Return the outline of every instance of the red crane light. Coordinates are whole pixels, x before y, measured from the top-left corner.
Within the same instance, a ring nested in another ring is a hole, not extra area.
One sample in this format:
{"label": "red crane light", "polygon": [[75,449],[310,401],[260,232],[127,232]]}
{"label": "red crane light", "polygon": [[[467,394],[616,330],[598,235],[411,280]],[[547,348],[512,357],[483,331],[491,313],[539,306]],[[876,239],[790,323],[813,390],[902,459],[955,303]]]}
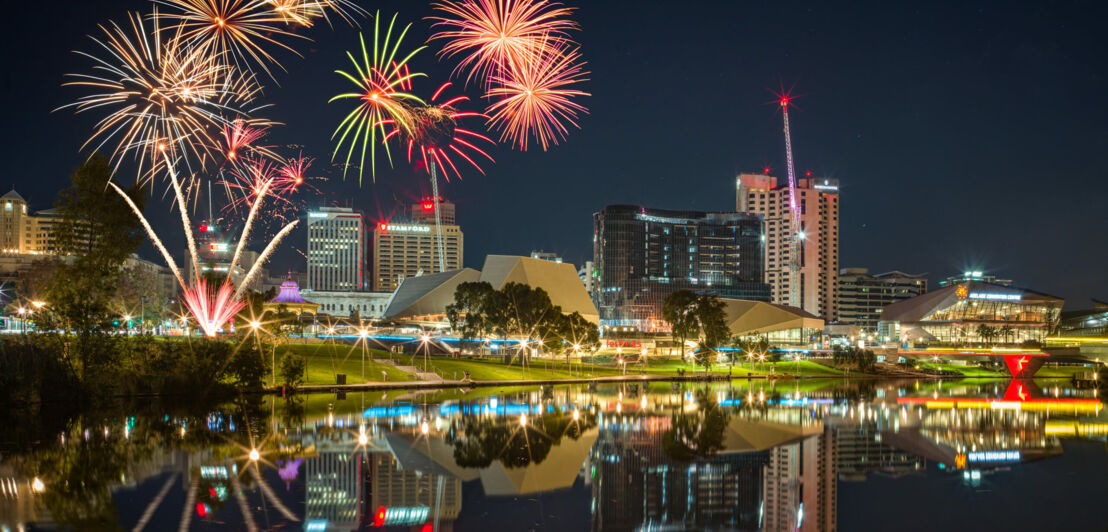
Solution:
{"label": "red crane light", "polygon": [[768,174],[770,172],[770,168],[769,167],[765,167],[764,170],[764,174]]}
{"label": "red crane light", "polygon": [[199,227],[199,231],[202,233],[204,233],[208,232],[208,226],[205,224],[201,224]]}
{"label": "red crane light", "polygon": [[386,506],[380,506],[374,516],[374,527],[381,527],[384,525],[386,514]]}

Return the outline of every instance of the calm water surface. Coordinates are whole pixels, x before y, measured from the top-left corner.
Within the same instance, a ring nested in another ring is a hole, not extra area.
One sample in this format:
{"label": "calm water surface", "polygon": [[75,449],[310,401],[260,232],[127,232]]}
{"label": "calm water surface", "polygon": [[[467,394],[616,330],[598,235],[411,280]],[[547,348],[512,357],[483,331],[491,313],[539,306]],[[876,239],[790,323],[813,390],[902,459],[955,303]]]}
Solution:
{"label": "calm water surface", "polygon": [[9,413],[11,429],[0,435],[0,530],[384,530],[1039,530],[1108,530],[1104,485],[1108,477],[1108,415],[1100,399],[1063,381],[1006,381],[998,380],[846,382],[813,380],[781,383],[739,381],[709,385],[608,385],[313,395],[289,399],[256,397],[214,406],[140,405],[102,409],[77,416]]}

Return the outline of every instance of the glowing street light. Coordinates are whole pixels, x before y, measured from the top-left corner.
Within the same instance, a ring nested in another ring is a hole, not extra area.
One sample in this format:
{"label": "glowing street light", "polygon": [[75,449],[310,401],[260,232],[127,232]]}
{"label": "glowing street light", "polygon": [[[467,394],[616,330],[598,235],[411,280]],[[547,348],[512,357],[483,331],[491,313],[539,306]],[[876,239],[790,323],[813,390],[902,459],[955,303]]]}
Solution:
{"label": "glowing street light", "polygon": [[32,490],[37,493],[41,493],[45,490],[45,486],[43,482],[36,476],[32,482]]}
{"label": "glowing street light", "polygon": [[41,309],[42,307],[46,305],[46,302],[40,300],[36,300],[31,302],[33,306],[37,309]]}
{"label": "glowing street light", "polygon": [[258,461],[260,458],[260,454],[257,449],[252,449],[249,454],[249,457],[251,461]]}
{"label": "glowing street light", "polygon": [[425,421],[424,420],[421,424],[420,428],[421,432],[423,435],[427,435],[429,432],[429,424]]}
{"label": "glowing street light", "polygon": [[575,409],[572,412],[572,419],[575,421],[579,421],[580,415],[579,411]]}
{"label": "glowing street light", "polygon": [[249,321],[249,326],[254,330],[256,331],[261,325],[261,323],[257,321],[251,321],[250,323]]}
{"label": "glowing street light", "polygon": [[522,426],[526,426],[527,424],[527,415],[525,414],[521,414],[520,419],[520,425]]}

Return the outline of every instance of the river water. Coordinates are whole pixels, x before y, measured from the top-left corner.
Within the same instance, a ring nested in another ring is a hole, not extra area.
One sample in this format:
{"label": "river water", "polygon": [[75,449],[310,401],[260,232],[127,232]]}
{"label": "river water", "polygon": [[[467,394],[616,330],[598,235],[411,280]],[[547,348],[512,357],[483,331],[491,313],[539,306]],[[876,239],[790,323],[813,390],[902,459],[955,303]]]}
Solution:
{"label": "river water", "polygon": [[43,414],[36,420],[16,419],[0,441],[0,531],[33,530],[455,530],[459,531],[576,530],[1105,530],[1108,525],[1103,483],[1108,476],[1108,414],[1098,396],[1062,381],[975,380],[932,381],[738,381],[707,385],[666,383],[321,394],[286,398],[250,397],[218,405],[176,405],[173,401],[101,409],[75,416]]}

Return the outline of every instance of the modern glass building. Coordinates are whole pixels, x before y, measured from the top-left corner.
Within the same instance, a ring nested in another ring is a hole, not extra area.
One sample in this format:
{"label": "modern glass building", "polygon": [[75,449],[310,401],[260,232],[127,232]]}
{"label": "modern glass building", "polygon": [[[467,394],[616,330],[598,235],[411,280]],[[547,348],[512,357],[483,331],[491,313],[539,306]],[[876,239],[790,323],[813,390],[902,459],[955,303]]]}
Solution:
{"label": "modern glass building", "polygon": [[925,274],[911,274],[895,271],[878,274],[870,274],[866,268],[847,268],[840,270],[838,278],[837,302],[838,322],[859,326],[864,333],[872,334],[876,332],[882,309],[888,305],[926,293],[928,284]]}
{"label": "modern glass building", "polygon": [[978,281],[964,281],[957,284],[951,284],[923,295],[884,307],[879,324],[879,334],[883,341],[897,341],[902,344],[924,343],[950,345],[1017,344],[1030,340],[1042,341],[1057,323],[1064,299],[1020,288]]}
{"label": "modern glass building", "polygon": [[758,215],[740,213],[661,210],[629,205],[611,205],[594,214],[594,261],[597,274],[594,295],[603,325],[633,327],[644,332],[665,332],[669,326],[661,317],[662,303],[669,294],[680,289],[689,289],[701,293],[710,293],[727,298],[768,301],[770,296],[769,287],[764,281],[763,241],[763,221]]}

